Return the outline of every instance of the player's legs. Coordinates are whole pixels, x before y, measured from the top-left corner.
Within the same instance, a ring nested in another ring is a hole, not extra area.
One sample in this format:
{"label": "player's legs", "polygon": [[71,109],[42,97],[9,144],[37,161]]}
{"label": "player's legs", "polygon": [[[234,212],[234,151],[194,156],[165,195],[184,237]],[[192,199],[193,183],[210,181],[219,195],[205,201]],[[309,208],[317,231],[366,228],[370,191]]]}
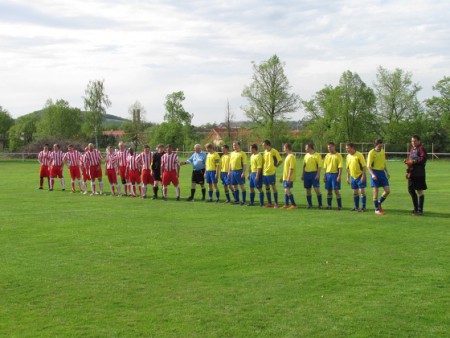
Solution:
{"label": "player's legs", "polygon": [[322,195],[319,187],[317,186],[315,186],[314,188],[317,198],[319,210],[320,209],[322,208]]}
{"label": "player's legs", "polygon": [[312,188],[310,187],[308,188],[306,188],[306,198],[308,206],[309,209],[313,207],[312,202]]}
{"label": "player's legs", "polygon": [[359,210],[364,211],[366,210],[366,199],[365,190],[364,188],[360,188],[359,190],[360,194],[361,204],[361,209]]}
{"label": "player's legs", "polygon": [[339,189],[336,189],[334,190],[337,202],[338,208],[338,210],[341,210],[342,208],[342,202],[341,198],[340,191]]}
{"label": "player's legs", "polygon": [[274,200],[274,206],[277,207],[278,207],[278,193],[277,188],[274,180],[274,183],[270,185],[272,186],[271,187],[273,192]]}

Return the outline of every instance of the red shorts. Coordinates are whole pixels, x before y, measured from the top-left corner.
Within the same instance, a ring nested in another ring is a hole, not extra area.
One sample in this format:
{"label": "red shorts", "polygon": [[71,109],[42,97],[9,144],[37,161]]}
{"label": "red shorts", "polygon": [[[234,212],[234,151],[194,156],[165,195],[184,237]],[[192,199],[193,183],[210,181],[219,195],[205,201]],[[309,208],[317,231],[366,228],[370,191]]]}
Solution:
{"label": "red shorts", "polygon": [[151,170],[149,169],[143,169],[142,174],[142,178],[141,176],[142,182],[145,185],[149,184],[153,184],[154,183],[154,179],[152,175],[151,174]]}
{"label": "red shorts", "polygon": [[82,169],[83,181],[85,182],[89,180],[90,180],[89,174],[88,173],[85,167],[82,167]]}
{"label": "red shorts", "polygon": [[50,169],[50,177],[53,178],[63,178],[63,173],[62,166],[51,166]]}
{"label": "red shorts", "polygon": [[140,184],[141,182],[140,177],[140,173],[138,169],[134,169],[136,170],[129,170],[128,174],[128,178],[131,184]]}
{"label": "red shorts", "polygon": [[40,170],[40,177],[42,178],[46,177],[47,179],[50,175],[49,174],[49,170],[48,166],[44,165],[41,165]]}
{"label": "red shorts", "polygon": [[91,166],[89,169],[89,171],[90,179],[93,180],[96,178],[102,179],[102,170],[100,165],[96,165],[98,166]]}
{"label": "red shorts", "polygon": [[170,185],[170,183],[173,183],[174,186],[178,186],[179,182],[177,175],[177,171],[175,170],[171,170],[173,171],[164,171],[163,174],[162,179],[162,183],[165,187],[166,186]]}
{"label": "red shorts", "polygon": [[76,177],[76,179],[80,179],[81,176],[79,167],[77,166],[69,166],[70,176],[73,181]]}
{"label": "red shorts", "polygon": [[106,169],[106,173],[108,178],[109,183],[113,184],[117,184],[117,177],[116,170],[114,169]]}
{"label": "red shorts", "polygon": [[121,178],[124,182],[124,179],[126,182],[127,178],[126,171],[126,167],[124,166],[120,166],[118,167],[119,171],[119,174]]}

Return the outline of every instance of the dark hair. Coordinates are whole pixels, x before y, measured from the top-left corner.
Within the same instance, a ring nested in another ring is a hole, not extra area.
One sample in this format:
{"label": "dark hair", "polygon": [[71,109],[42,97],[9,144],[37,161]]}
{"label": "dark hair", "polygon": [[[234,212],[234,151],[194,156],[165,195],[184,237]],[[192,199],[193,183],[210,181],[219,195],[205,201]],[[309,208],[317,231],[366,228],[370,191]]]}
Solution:
{"label": "dark hair", "polygon": [[418,141],[420,141],[420,136],[415,134],[411,137],[417,140]]}
{"label": "dark hair", "polygon": [[225,144],[222,146],[222,147],[229,150],[229,146]]}
{"label": "dark hair", "polygon": [[170,147],[171,148],[172,147],[171,144],[167,144],[166,147],[166,148]]}
{"label": "dark hair", "polygon": [[383,140],[380,138],[375,140],[375,145],[382,144],[383,144]]}
{"label": "dark hair", "polygon": [[291,150],[292,150],[292,144],[290,143],[286,143],[284,146],[286,149]]}
{"label": "dark hair", "polygon": [[164,145],[163,144],[159,144],[158,143],[157,148],[164,147]]}
{"label": "dark hair", "polygon": [[267,139],[263,141],[263,144],[269,146],[271,146],[271,144],[270,140],[267,140]]}
{"label": "dark hair", "polygon": [[129,148],[128,151],[131,155],[134,155],[134,149],[133,148]]}
{"label": "dark hair", "polygon": [[145,145],[144,148],[147,149],[145,148],[150,148],[149,145]]}
{"label": "dark hair", "polygon": [[73,148],[73,146],[74,145],[70,144],[69,143],[68,148]]}
{"label": "dark hair", "polygon": [[335,143],[331,141],[327,143],[329,144],[327,145],[331,145],[335,146]]}
{"label": "dark hair", "polygon": [[347,144],[346,142],[346,146],[350,147],[351,148],[355,148],[354,144],[352,142],[348,142]]}
{"label": "dark hair", "polygon": [[232,143],[234,143],[240,146],[240,141],[237,141],[237,140]]}
{"label": "dark hair", "polygon": [[256,143],[255,143],[251,145],[251,149],[258,150],[258,147]]}
{"label": "dark hair", "polygon": [[307,144],[306,142],[306,146],[307,146],[312,149],[314,149],[314,144],[312,142],[308,142]]}
{"label": "dark hair", "polygon": [[44,145],[44,146],[49,147],[49,144],[47,143],[45,144]]}

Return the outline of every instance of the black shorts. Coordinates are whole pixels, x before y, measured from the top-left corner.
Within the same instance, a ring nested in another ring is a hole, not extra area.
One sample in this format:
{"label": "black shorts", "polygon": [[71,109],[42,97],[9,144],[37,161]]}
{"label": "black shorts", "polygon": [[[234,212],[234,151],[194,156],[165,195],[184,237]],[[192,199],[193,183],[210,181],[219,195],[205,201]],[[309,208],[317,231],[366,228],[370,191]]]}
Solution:
{"label": "black shorts", "polygon": [[414,177],[410,177],[408,180],[408,189],[411,190],[427,190],[427,188],[425,176],[418,176]]}
{"label": "black shorts", "polygon": [[202,170],[193,170],[192,175],[191,182],[193,183],[200,184],[204,184],[205,178],[204,179],[205,169],[200,169]]}
{"label": "black shorts", "polygon": [[161,181],[161,174],[160,170],[153,170],[153,176],[155,181]]}

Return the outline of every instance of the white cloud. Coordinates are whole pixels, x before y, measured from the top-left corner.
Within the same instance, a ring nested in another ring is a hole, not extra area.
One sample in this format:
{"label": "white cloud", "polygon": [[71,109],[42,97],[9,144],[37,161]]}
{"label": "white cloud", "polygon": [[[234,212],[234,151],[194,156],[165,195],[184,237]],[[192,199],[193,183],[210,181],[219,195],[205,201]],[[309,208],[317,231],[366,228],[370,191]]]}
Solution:
{"label": "white cloud", "polygon": [[[195,115],[193,123],[222,122],[227,98],[234,109],[238,118],[244,118],[240,108],[245,102],[240,96],[244,85],[249,84],[252,73],[251,61],[260,62],[277,53],[286,64],[286,71],[294,90],[304,98],[309,98],[326,84],[336,84],[344,70],[356,71],[368,85],[372,85],[378,65],[389,69],[400,68],[413,72],[413,80],[423,85],[422,98],[433,95],[430,87],[449,72],[450,66],[450,28],[447,17],[450,7],[447,1],[406,0],[392,1],[372,0],[322,1],[271,1],[267,0],[221,1],[161,1],[118,0],[79,2],[66,0],[0,1],[0,71],[2,78],[0,85],[0,104],[16,116],[40,109],[48,98],[68,100],[71,105],[82,107],[82,97],[88,80],[105,78],[106,90],[113,103],[110,113],[125,117],[129,106],[137,99],[146,107],[148,120],[161,122],[165,95],[182,89],[186,95],[185,108]],[[300,112],[292,116],[298,119]]]}

